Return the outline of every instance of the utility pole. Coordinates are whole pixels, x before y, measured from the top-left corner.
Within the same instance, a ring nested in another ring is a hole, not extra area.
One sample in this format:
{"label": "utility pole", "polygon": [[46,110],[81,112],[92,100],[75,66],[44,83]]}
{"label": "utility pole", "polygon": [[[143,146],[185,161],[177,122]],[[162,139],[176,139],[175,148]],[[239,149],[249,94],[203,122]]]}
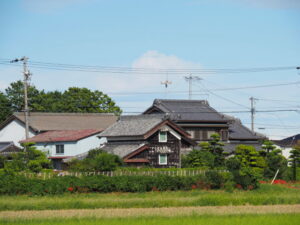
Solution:
{"label": "utility pole", "polygon": [[255,109],[255,101],[257,100],[259,100],[253,97],[250,98],[251,104],[251,129],[253,133],[254,131],[254,123]]}
{"label": "utility pole", "polygon": [[168,79],[168,75],[167,73],[166,80],[161,82],[161,84],[165,86],[165,95],[167,99],[168,90],[167,92],[167,90],[168,86],[173,83],[171,82],[173,81],[169,81]]}
{"label": "utility pole", "polygon": [[25,136],[27,140],[29,137],[29,120],[28,115],[29,117],[28,99],[28,95],[27,91],[28,87],[28,81],[31,75],[27,67],[27,62],[29,58],[28,58],[24,56],[25,57],[23,57],[19,59],[12,60],[11,63],[15,63],[21,61],[23,62],[23,73],[24,81],[23,79],[24,91],[24,107],[25,125]]}
{"label": "utility pole", "polygon": [[188,82],[189,86],[189,100],[193,99],[192,98],[192,87],[193,81],[199,81],[203,79],[197,76],[192,76],[192,74],[188,75],[190,76],[186,76],[184,77],[187,82]]}

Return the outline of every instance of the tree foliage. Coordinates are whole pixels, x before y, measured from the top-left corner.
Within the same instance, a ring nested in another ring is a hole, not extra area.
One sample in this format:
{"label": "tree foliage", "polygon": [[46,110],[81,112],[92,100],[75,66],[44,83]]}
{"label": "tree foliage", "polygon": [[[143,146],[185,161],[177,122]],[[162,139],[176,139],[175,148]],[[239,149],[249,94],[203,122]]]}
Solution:
{"label": "tree foliage", "polygon": [[[93,91],[86,88],[71,87],[62,92],[56,90],[47,92],[43,90],[39,90],[34,86],[32,85],[28,87],[28,102],[30,111],[35,112],[63,112],[86,113],[111,113],[120,114],[122,111],[110,97],[99,90]],[[10,85],[5,91],[5,93],[0,93],[0,101],[1,105],[5,106],[0,112],[0,122],[4,121],[13,112],[19,112],[24,110],[24,89],[22,81],[18,81],[10,84]]]}
{"label": "tree foliage", "polygon": [[83,171],[89,171],[87,172],[96,171],[114,171],[117,167],[122,165],[122,160],[116,155],[111,154],[104,151],[100,149],[96,148],[89,151],[87,156],[85,159],[81,160],[76,159],[70,162],[69,165],[70,170]]}
{"label": "tree foliage", "polygon": [[262,150],[259,152],[262,157],[264,157],[266,164],[264,171],[264,177],[267,178],[273,178],[277,171],[278,171],[277,179],[278,178],[284,179],[287,178],[287,174],[288,170],[287,165],[287,161],[283,155],[282,157],[282,151],[276,147],[272,141],[267,140],[266,142],[265,140],[262,146]]}
{"label": "tree foliage", "polygon": [[11,173],[18,172],[26,170],[29,170],[33,172],[39,172],[43,169],[47,169],[51,168],[51,161],[47,159],[47,157],[45,153],[39,150],[37,150],[33,143],[25,143],[27,144],[22,144],[23,148],[21,152],[12,155],[12,159],[8,160],[6,159],[4,162],[4,170],[7,172]]}
{"label": "tree foliage", "polygon": [[252,189],[258,187],[258,180],[262,177],[263,171],[264,166],[265,168],[265,162],[263,158],[259,154],[253,146],[241,145],[237,145],[234,157],[229,158],[226,162],[227,169],[232,173],[235,181],[238,184],[244,189]]}
{"label": "tree foliage", "polygon": [[1,92],[0,93],[0,109],[1,107],[0,114],[0,122],[3,121],[11,115],[12,111],[11,105],[9,101],[9,100],[6,95]]}
{"label": "tree foliage", "polygon": [[297,146],[292,150],[290,151],[291,155],[290,154],[289,160],[291,164],[292,170],[292,178],[293,180],[297,180],[297,167],[299,167],[300,165],[300,147],[298,146]]}
{"label": "tree foliage", "polygon": [[210,152],[206,150],[198,149],[193,149],[190,153],[185,156],[182,157],[182,167],[206,167],[213,168],[214,166],[214,159],[215,159],[214,155]]}
{"label": "tree foliage", "polygon": [[223,148],[224,144],[220,142],[220,138],[219,134],[213,134],[212,133],[211,138],[212,139],[207,142],[203,142],[199,144],[200,149],[195,149],[190,152],[190,153],[183,157],[183,166],[186,167],[208,167],[210,168],[221,167],[225,165],[225,157],[224,150]]}
{"label": "tree foliage", "polygon": [[214,167],[220,167],[225,165],[225,155],[223,147],[224,145],[220,140],[220,135],[216,133],[211,135],[211,139],[206,143],[199,144],[204,151],[205,149],[212,153],[214,157]]}

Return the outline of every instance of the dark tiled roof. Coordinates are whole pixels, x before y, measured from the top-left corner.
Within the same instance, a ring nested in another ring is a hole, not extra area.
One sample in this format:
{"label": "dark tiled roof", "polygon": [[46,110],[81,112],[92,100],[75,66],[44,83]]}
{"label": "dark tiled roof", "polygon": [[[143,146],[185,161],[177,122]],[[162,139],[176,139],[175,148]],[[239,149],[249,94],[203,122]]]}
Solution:
{"label": "dark tiled roof", "polygon": [[143,113],[147,114],[147,111],[151,109],[152,107],[160,109],[162,112],[170,114],[172,120],[180,122],[181,121],[201,121],[205,122],[209,121],[214,122],[225,122],[227,121],[222,114],[218,113],[216,110],[209,106],[208,102],[204,100],[177,100],[159,99],[155,99],[152,106],[147,110]]}
{"label": "dark tiled roof", "polygon": [[31,138],[21,141],[21,143],[28,142],[42,143],[47,142],[45,143],[53,142],[72,141],[77,141],[90,136],[100,133],[103,130],[95,129],[85,129],[83,130],[68,130],[48,131],[37,135]]}
{"label": "dark tiled roof", "polygon": [[161,123],[166,119],[164,114],[161,114],[157,115],[147,115],[127,116],[123,116],[119,118],[121,119],[102,132],[99,136],[103,137],[122,136],[141,136],[145,134],[153,128]]}
{"label": "dark tiled roof", "polygon": [[236,147],[239,145],[247,145],[255,147],[255,148],[257,151],[262,150],[261,146],[263,145],[261,143],[253,142],[241,141],[239,142],[227,143],[225,143],[224,147],[223,145],[224,152],[228,153],[232,153],[235,152]]}
{"label": "dark tiled roof", "polygon": [[209,106],[208,102],[204,100],[175,100],[155,99],[152,106],[144,112],[146,113],[153,108],[158,108],[162,112],[170,114],[170,119],[174,121],[179,123],[182,121],[187,121],[210,122],[223,122],[229,124],[229,139],[236,139],[251,140],[266,139],[262,134],[254,133],[242,124],[240,120],[230,116],[219,113],[216,110]]}
{"label": "dark tiled roof", "polygon": [[117,155],[122,158],[123,158],[131,153],[144,146],[147,143],[115,143],[117,144],[111,143],[109,143],[103,147],[102,148],[103,150],[112,154]]}
{"label": "dark tiled roof", "polygon": [[229,139],[232,140],[251,140],[266,139],[266,137],[260,134],[253,132],[242,124],[240,120],[235,118],[231,122],[230,120],[229,129]]}
{"label": "dark tiled roof", "polygon": [[[118,117],[112,114],[104,113],[49,113],[31,112],[29,117],[29,121],[30,127],[34,130],[39,131],[62,130],[68,130],[89,129],[105,129],[112,124],[116,122]],[[23,122],[25,121],[24,117],[24,113],[14,113],[13,116],[3,123],[2,128],[8,122],[15,118]]]}
{"label": "dark tiled roof", "polygon": [[296,134],[298,135],[294,135],[290,137],[280,140],[274,140],[274,144],[275,143],[280,146],[283,147],[292,147],[298,144],[300,144],[300,134]]}
{"label": "dark tiled roof", "polygon": [[[126,156],[135,151],[141,147],[147,144],[146,142],[118,142],[114,143],[106,143],[105,146],[102,146],[101,149],[107,152],[112,154],[117,155],[122,158]],[[80,154],[77,155],[64,160],[66,163],[71,161],[74,159],[82,160],[85,159],[88,155],[88,150],[87,152]]]}
{"label": "dark tiled roof", "polygon": [[0,142],[0,155],[8,155],[14,153],[19,152],[22,150],[19,147],[15,146],[13,142]]}

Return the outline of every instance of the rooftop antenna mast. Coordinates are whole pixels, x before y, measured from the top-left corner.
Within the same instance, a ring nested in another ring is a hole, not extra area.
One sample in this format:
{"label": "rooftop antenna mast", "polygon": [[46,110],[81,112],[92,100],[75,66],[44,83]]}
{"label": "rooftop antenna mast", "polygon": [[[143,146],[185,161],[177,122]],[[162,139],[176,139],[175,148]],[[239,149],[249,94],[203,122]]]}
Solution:
{"label": "rooftop antenna mast", "polygon": [[192,98],[192,85],[194,81],[199,81],[203,79],[197,76],[192,76],[192,74],[188,75],[190,76],[186,76],[184,77],[187,82],[188,82],[189,86],[189,100],[193,99]]}
{"label": "rooftop antenna mast", "polygon": [[165,96],[167,99],[168,90],[167,90],[169,85],[172,84],[172,81],[169,81],[168,78],[168,74],[167,72],[166,79],[166,80],[161,82],[161,84],[165,86]]}

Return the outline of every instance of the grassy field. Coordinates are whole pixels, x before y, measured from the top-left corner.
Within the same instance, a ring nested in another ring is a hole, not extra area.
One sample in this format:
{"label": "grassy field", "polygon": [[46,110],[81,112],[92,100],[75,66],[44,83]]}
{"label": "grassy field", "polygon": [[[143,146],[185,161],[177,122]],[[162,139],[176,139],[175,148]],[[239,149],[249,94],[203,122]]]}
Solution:
{"label": "grassy field", "polygon": [[262,225],[298,225],[300,220],[300,214],[269,214],[265,215],[224,215],[220,216],[212,215],[206,215],[198,216],[200,215],[187,216],[165,217],[136,217],[105,219],[88,218],[58,219],[53,219],[43,220],[39,219],[27,220],[17,220],[13,221],[9,220],[4,220],[0,221],[0,224],[4,224],[17,225],[21,224],[44,225],[53,225],[51,224],[60,225],[60,224],[67,225],[95,225],[93,224],[110,225],[159,225],[197,225],[201,224],[206,225],[215,225],[219,224],[226,225],[253,225],[257,224]]}
{"label": "grassy field", "polygon": [[0,224],[40,224],[44,225],[61,224],[75,224],[87,225],[91,224],[112,225],[178,225],[192,225],[197,224],[214,225],[218,224],[227,225],[251,225],[255,224],[264,225],[293,225],[299,224],[300,218],[300,190],[297,184],[293,186],[289,185],[278,185],[262,184],[260,189],[249,191],[234,190],[233,192],[227,192],[223,190],[200,190],[168,192],[126,193],[118,193],[102,194],[98,193],[88,194],[69,194],[49,196],[0,196]]}
{"label": "grassy field", "polygon": [[134,193],[88,194],[67,194],[59,196],[0,196],[0,211],[11,210],[38,210],[61,209],[85,209],[108,208],[142,208],[165,207],[198,206],[211,206],[234,205],[265,205],[288,204],[300,204],[300,189],[294,189],[279,185],[262,184],[260,189],[249,191],[242,191],[236,190],[231,193],[220,190],[216,191],[195,190],[191,191],[163,192]]}

